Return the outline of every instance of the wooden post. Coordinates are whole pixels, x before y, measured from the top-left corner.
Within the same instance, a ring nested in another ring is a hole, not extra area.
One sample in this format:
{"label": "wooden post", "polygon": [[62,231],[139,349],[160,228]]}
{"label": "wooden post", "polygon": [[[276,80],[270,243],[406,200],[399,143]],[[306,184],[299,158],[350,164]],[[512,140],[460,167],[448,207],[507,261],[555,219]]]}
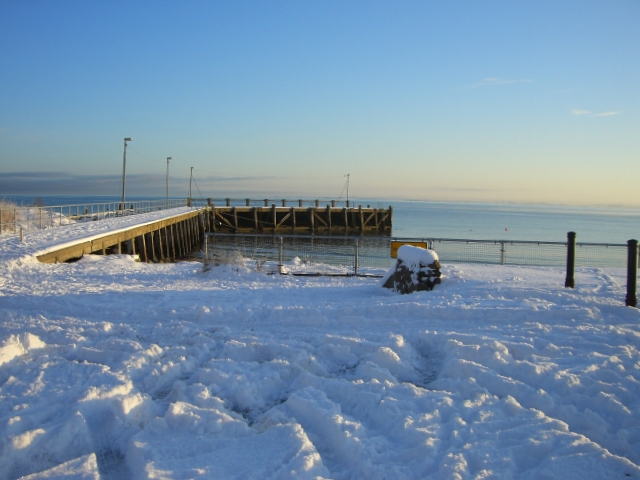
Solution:
{"label": "wooden post", "polygon": [[167,259],[171,259],[171,256],[169,248],[169,242],[167,228],[166,226],[161,229],[161,234],[164,236],[163,243],[165,247],[165,252],[164,252],[166,260]]}
{"label": "wooden post", "polygon": [[158,240],[159,259],[160,261],[164,261],[165,257],[164,258],[164,253],[161,228],[160,230],[159,228],[156,232]]}
{"label": "wooden post", "polygon": [[330,231],[332,227],[331,210],[328,204],[326,207],[327,225],[327,226],[329,230]]}
{"label": "wooden post", "polygon": [[299,207],[303,207],[303,200],[301,199],[300,198],[298,202],[299,206]]}
{"label": "wooden post", "polygon": [[359,212],[360,230],[363,231],[364,229],[364,219],[363,214],[362,207],[360,204],[358,208]]}
{"label": "wooden post", "polygon": [[175,233],[174,225],[173,222],[170,226],[169,232],[171,245],[171,251],[173,260],[177,259],[176,254]]}
{"label": "wooden post", "polygon": [[275,232],[277,228],[277,213],[275,204],[272,204],[271,209],[271,214],[273,222],[273,231]]}
{"label": "wooden post", "polygon": [[319,201],[317,198],[315,201],[315,207],[318,208],[319,206]]}
{"label": "wooden post", "polygon": [[157,262],[156,253],[155,251],[154,232],[152,231],[144,235],[148,235],[149,239],[147,243],[148,255],[152,262]]}
{"label": "wooden post", "polygon": [[141,240],[141,246],[140,251],[144,260],[145,263],[148,263],[148,255],[146,246],[145,235],[143,234],[139,237]]}
{"label": "wooden post", "polygon": [[183,258],[184,256],[184,242],[182,228],[182,222],[180,221],[175,224],[176,235],[175,239],[177,243],[178,257]]}
{"label": "wooden post", "polygon": [[259,227],[258,216],[257,207],[253,207],[252,210],[254,222],[254,228],[257,233],[259,231]]}
{"label": "wooden post", "polygon": [[336,204],[336,201],[335,200],[331,200],[331,207],[334,208],[335,208]]}
{"label": "wooden post", "polygon": [[231,206],[231,200],[232,199],[228,198],[226,200],[226,206],[229,207]]}
{"label": "wooden post", "polygon": [[182,236],[183,252],[183,257],[184,255],[185,257],[189,250],[190,246],[189,235],[187,222],[188,221],[184,220],[180,222],[180,226],[182,233],[181,238]]}
{"label": "wooden post", "polygon": [[567,267],[565,283],[565,288],[574,288],[575,286],[574,272],[575,268],[575,260],[576,238],[576,232],[568,232],[567,251]]}
{"label": "wooden post", "polygon": [[379,229],[378,210],[378,209],[374,209],[375,228],[376,231],[380,230]]}
{"label": "wooden post", "polygon": [[286,207],[287,206],[287,202],[286,199],[282,199],[282,207]]}
{"label": "wooden post", "polygon": [[251,200],[248,198],[245,199],[246,205],[248,207],[252,206],[251,205]]}
{"label": "wooden post", "polygon": [[349,230],[348,229],[349,227],[348,225],[348,221],[347,208],[343,208],[344,221],[345,225],[345,229]]}
{"label": "wooden post", "polygon": [[315,209],[314,207],[310,207],[309,210],[310,224],[310,228],[313,233],[314,231],[314,223]]}
{"label": "wooden post", "polygon": [[269,200],[268,199],[264,199],[264,206],[266,207],[270,206],[268,204]]}
{"label": "wooden post", "polygon": [[188,231],[186,223],[186,220],[180,221],[181,237],[182,249],[183,253],[182,255],[184,258],[187,254],[189,250],[189,246]]}
{"label": "wooden post", "polygon": [[234,227],[237,231],[238,227],[238,221],[237,210],[234,206],[232,209],[232,213],[234,221]]}
{"label": "wooden post", "polygon": [[292,230],[295,230],[296,226],[295,208],[291,206],[290,210]]}
{"label": "wooden post", "polygon": [[626,306],[637,307],[637,288],[638,266],[638,241],[634,239],[628,241],[628,254],[627,277],[627,292],[625,302]]}

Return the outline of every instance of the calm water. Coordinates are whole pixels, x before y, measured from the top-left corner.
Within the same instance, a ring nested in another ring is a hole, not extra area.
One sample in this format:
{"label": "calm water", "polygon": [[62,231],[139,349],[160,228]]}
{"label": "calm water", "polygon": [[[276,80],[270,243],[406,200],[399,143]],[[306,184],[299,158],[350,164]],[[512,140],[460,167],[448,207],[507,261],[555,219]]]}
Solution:
{"label": "calm water", "polygon": [[[577,231],[579,242],[607,243],[625,243],[631,238],[640,239],[640,209],[620,208],[482,204],[360,200],[353,203],[379,208],[393,207],[393,237],[424,237],[470,239],[507,240],[565,241],[568,231]],[[87,203],[117,202],[120,198],[116,196],[41,196],[47,206]],[[36,196],[20,195],[0,196],[23,205],[32,205]],[[149,200],[149,197],[131,197],[127,200]],[[165,197],[156,197],[159,201]]]}

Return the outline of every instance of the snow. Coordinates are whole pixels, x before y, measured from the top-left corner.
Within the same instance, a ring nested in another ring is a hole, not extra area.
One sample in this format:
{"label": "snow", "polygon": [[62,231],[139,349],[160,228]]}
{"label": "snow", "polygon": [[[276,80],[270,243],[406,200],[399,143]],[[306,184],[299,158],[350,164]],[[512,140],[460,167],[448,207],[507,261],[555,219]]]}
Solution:
{"label": "snow", "polygon": [[72,264],[41,264],[34,259],[35,252],[104,230],[97,222],[28,234],[22,244],[13,237],[0,237],[0,479],[111,478],[253,478],[418,479],[480,478],[567,479],[640,478],[640,312],[624,306],[626,271],[613,269],[578,269],[575,289],[564,289],[564,272],[559,268],[444,264],[442,282],[433,291],[402,295],[381,288],[378,279],[347,277],[301,277],[270,275],[239,265],[219,265],[205,272],[200,263],[144,264],[127,255],[88,256]]}
{"label": "snow", "polygon": [[402,260],[405,265],[411,270],[416,270],[420,268],[420,263],[423,266],[428,266],[439,260],[438,259],[437,253],[433,251],[410,245],[403,245],[399,247],[397,254],[398,259]]}

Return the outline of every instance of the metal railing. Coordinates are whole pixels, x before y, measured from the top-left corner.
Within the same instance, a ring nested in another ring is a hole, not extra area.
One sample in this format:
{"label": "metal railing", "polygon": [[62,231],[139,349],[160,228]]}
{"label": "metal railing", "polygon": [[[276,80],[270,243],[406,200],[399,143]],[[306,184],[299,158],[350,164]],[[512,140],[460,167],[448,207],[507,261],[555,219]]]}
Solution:
{"label": "metal railing", "polygon": [[[204,205],[208,202],[217,207],[229,206],[242,207],[240,206],[253,207],[270,207],[274,205],[281,207],[323,207],[327,205],[334,207],[345,207],[347,208],[356,207],[360,204],[356,201],[343,199],[288,199],[284,198],[272,199],[230,198],[210,198],[206,199],[193,199],[193,201]],[[366,205],[369,209],[372,205]]]}
{"label": "metal railing", "polygon": [[187,199],[171,199],[167,200],[128,201],[124,205],[122,202],[84,203],[56,206],[0,206],[0,234],[13,234],[53,228],[74,224],[132,215],[173,208],[184,207],[189,203]]}
{"label": "metal railing", "polygon": [[[396,261],[390,256],[392,242],[422,242],[437,253],[441,263],[457,262],[533,266],[565,266],[567,259],[567,242],[552,242],[418,238],[369,237],[245,234],[209,233],[204,237],[205,264],[241,262],[247,266],[270,272],[317,275],[365,275],[380,274],[381,270],[390,268]],[[578,243],[576,247],[576,267],[627,267],[627,244],[616,244]]]}

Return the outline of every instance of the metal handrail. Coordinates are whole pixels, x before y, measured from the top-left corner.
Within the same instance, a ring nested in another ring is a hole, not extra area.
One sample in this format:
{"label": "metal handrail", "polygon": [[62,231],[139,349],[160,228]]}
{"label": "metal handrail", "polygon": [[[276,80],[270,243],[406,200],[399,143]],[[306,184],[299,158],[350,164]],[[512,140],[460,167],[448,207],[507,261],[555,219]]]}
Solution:
{"label": "metal handrail", "polygon": [[0,209],[0,234],[18,234],[22,231],[26,232],[61,227],[66,225],[133,215],[187,206],[189,203],[187,199],[171,199],[167,200],[150,200],[128,201],[124,204],[119,201],[92,203],[81,203],[64,205],[44,206],[17,206],[9,208]]}

